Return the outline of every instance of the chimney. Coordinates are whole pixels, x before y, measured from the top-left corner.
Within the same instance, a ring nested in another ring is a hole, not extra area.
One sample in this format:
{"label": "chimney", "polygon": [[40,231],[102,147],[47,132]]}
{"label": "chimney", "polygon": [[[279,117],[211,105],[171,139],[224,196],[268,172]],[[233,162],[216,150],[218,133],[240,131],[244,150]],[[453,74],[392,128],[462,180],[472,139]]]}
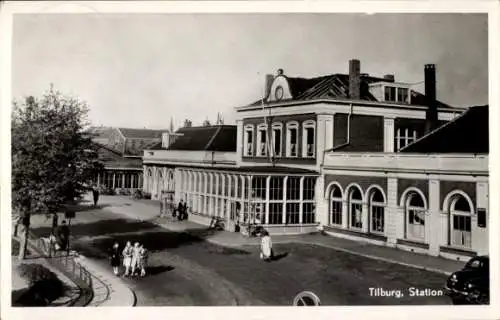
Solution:
{"label": "chimney", "polygon": [[349,95],[351,99],[360,99],[360,89],[361,85],[360,72],[360,61],[356,59],[354,59],[349,61]]}
{"label": "chimney", "polygon": [[184,135],[181,133],[167,132],[163,132],[162,135],[162,148],[168,149],[177,139],[178,137]]}
{"label": "chimney", "polygon": [[426,116],[425,129],[425,133],[428,133],[438,127],[438,116],[436,98],[436,69],[434,64],[426,64],[424,69],[425,85],[425,103],[427,107]]}
{"label": "chimney", "polygon": [[395,80],[395,79],[394,75],[390,74],[387,74],[383,76],[384,80],[391,82],[394,82]]}
{"label": "chimney", "polygon": [[265,77],[265,93],[264,98],[267,98],[269,96],[274,79],[274,76],[271,74],[267,74]]}

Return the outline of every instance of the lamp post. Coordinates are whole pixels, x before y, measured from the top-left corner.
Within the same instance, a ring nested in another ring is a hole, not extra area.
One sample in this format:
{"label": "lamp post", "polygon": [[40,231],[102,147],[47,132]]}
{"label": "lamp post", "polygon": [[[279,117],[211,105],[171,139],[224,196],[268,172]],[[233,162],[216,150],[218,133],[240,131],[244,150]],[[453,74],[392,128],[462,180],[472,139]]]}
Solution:
{"label": "lamp post", "polygon": [[65,218],[69,219],[68,220],[68,227],[67,244],[67,254],[69,257],[70,249],[70,229],[69,229],[71,225],[71,219],[74,218],[75,218],[75,212],[71,210],[69,210],[65,212]]}

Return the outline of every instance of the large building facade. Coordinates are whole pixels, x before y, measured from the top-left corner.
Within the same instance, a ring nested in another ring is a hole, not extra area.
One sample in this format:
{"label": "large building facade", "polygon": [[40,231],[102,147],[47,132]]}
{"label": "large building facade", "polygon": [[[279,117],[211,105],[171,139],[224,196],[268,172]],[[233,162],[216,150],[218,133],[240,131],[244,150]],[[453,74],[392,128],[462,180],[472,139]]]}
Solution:
{"label": "large building facade", "polygon": [[[475,107],[468,110],[449,106],[436,100],[436,75],[434,65],[425,65],[425,95],[413,90],[410,85],[395,81],[394,76],[374,77],[360,72],[360,61],[350,60],[348,74],[336,74],[310,79],[287,77],[280,69],[276,76],[266,75],[266,93],[264,98],[249,105],[235,108],[237,116],[236,126],[215,126],[182,129],[154,148],[144,151],[144,190],[159,199],[165,190],[175,194],[175,201],[187,200],[190,219],[207,224],[214,216],[226,220],[226,228],[232,230],[237,223],[245,233],[245,226],[258,223],[274,234],[306,233],[321,230],[333,236],[348,238],[456,259],[466,259],[469,255],[488,253],[488,107]],[[465,129],[470,134],[460,134]]]}

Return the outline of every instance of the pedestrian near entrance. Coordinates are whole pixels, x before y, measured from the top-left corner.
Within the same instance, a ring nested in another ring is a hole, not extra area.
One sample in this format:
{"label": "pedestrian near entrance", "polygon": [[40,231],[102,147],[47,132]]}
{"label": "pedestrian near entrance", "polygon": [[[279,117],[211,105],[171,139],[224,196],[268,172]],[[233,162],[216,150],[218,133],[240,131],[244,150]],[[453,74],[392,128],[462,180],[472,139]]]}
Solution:
{"label": "pedestrian near entrance", "polygon": [[139,262],[140,276],[143,277],[146,275],[147,257],[147,251],[142,244],[141,244],[139,248]]}
{"label": "pedestrian near entrance", "polygon": [[261,249],[260,258],[265,261],[268,262],[272,259],[273,255],[272,245],[272,241],[270,236],[267,230],[264,230],[262,234],[261,245]]}
{"label": "pedestrian near entrance", "polygon": [[131,270],[132,264],[133,248],[130,241],[127,241],[126,245],[122,253],[123,255],[123,266],[125,267],[125,271],[124,276],[129,276]]}
{"label": "pedestrian near entrance", "polygon": [[92,188],[93,199],[94,207],[96,207],[99,199],[99,191],[97,187],[93,187],[95,188]]}
{"label": "pedestrian near entrance", "polygon": [[120,253],[119,246],[118,242],[115,242],[113,245],[111,252],[110,261],[111,259],[111,265],[113,269],[113,273],[116,275],[120,274],[119,273],[120,260]]}

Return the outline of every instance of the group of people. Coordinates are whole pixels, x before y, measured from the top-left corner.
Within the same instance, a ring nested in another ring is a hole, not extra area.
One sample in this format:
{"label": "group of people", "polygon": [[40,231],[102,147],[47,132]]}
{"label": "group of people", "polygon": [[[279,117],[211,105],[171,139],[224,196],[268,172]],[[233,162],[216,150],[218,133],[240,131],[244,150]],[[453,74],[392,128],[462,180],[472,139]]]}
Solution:
{"label": "group of people", "polygon": [[176,210],[175,210],[173,215],[174,217],[177,215],[178,220],[187,220],[188,217],[187,212],[187,203],[183,200],[181,199]]}
{"label": "group of people", "polygon": [[146,275],[147,257],[147,251],[142,244],[135,242],[133,246],[129,240],[123,250],[120,250],[119,242],[115,242],[112,248],[111,253],[111,264],[113,271],[115,275],[119,275],[119,270],[121,262],[125,270],[123,276],[127,277],[130,276],[138,276],[143,277]]}

